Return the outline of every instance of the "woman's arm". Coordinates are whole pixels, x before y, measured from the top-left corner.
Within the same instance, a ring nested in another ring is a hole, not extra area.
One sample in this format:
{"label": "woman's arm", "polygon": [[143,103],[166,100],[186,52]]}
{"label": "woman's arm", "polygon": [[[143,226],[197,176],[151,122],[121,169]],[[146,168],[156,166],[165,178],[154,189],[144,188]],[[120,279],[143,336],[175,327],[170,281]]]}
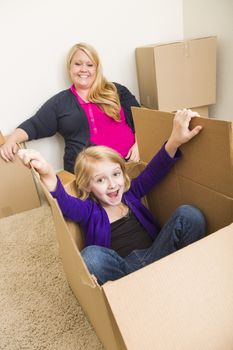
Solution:
{"label": "woman's arm", "polygon": [[124,86],[117,83],[114,83],[117,89],[118,95],[119,95],[120,103],[124,110],[127,123],[133,131],[134,132],[135,132],[134,123],[132,115],[131,108],[132,106],[139,107],[140,107],[140,105],[135,97],[129,90],[129,89]]}
{"label": "woman's arm", "polygon": [[[59,99],[61,93],[54,96],[44,103],[38,110],[35,115],[21,123],[10,136],[7,140],[0,148],[0,156],[6,161],[13,161],[14,157],[17,152],[18,148],[17,144],[30,140],[35,139],[52,136],[57,132],[58,126],[57,118],[58,116],[57,108]],[[62,94],[61,98],[64,96]]]}
{"label": "woman's arm", "polygon": [[[131,108],[133,106],[140,107],[140,105],[133,94],[124,86],[117,83],[114,83],[117,89],[120,100],[121,106],[123,107],[125,114],[127,124],[128,124],[135,134],[134,120],[133,122],[133,120]],[[140,160],[138,146],[136,138],[136,134],[135,137],[135,141],[134,145],[130,148],[128,153],[126,157],[124,158],[128,161],[138,161]]]}

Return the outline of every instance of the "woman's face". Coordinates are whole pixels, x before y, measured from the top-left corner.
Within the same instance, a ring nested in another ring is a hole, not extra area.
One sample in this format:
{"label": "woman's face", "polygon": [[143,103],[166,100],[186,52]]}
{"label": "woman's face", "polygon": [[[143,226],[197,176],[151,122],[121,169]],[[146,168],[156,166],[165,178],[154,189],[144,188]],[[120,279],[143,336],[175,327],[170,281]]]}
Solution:
{"label": "woman's face", "polygon": [[85,52],[79,49],[78,49],[76,53],[74,55],[71,61],[70,68],[70,76],[73,83],[77,91],[80,89],[81,90],[85,89],[89,90],[95,80],[96,76],[96,66],[90,59]]}

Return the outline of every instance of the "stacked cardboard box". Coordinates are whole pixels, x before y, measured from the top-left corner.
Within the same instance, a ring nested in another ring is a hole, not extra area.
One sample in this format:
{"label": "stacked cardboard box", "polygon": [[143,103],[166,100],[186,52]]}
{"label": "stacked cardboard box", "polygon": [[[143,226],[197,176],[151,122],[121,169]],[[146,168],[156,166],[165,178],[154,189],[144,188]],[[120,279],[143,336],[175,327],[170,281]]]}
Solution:
{"label": "stacked cardboard box", "polygon": [[155,44],[136,48],[135,53],[136,57],[137,73],[140,97],[140,101],[143,106],[154,109],[171,112],[184,108],[191,108],[198,111],[203,116],[208,116],[208,106],[216,102],[216,37],[207,37],[162,44]]}

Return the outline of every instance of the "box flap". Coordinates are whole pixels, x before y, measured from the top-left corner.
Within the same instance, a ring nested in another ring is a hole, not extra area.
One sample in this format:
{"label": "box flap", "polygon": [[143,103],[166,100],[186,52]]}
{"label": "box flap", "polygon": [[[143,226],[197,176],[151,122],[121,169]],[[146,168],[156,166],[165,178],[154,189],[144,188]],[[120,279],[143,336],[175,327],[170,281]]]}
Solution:
{"label": "box flap", "polygon": [[[180,175],[196,182],[211,189],[219,192],[231,198],[233,197],[233,143],[232,122],[221,120],[197,117],[192,119],[191,128],[198,124],[203,126],[203,129],[199,135],[189,142],[181,147],[183,155],[182,159],[176,163],[175,170]],[[132,107],[140,155],[141,160],[148,162],[159,149],[171,133],[174,114],[143,108]]]}
{"label": "box flap", "polygon": [[13,162],[5,162],[0,156],[0,170],[1,168],[0,177],[0,217],[4,217],[18,213],[35,208],[40,206],[40,201],[36,186],[31,171],[23,165],[21,161],[16,157]]}
{"label": "box flap", "polygon": [[184,349],[195,350],[199,349],[212,350],[233,348],[233,334],[232,330],[233,318],[233,224],[191,245],[117,281],[106,283],[103,288],[127,348],[131,350],[153,349],[160,350],[177,350]]}

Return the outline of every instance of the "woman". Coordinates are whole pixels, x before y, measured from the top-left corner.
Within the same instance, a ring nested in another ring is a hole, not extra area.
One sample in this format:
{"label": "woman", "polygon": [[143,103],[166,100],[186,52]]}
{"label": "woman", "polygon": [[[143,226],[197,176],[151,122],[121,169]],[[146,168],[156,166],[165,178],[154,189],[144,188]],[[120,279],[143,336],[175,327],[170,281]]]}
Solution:
{"label": "woman", "polygon": [[80,43],[73,46],[70,51],[67,58],[67,66],[72,85],[69,89],[62,91],[51,98],[43,105],[34,116],[20,124],[6,142],[0,149],[0,154],[3,159],[7,161],[12,161],[18,149],[18,144],[29,140],[52,136],[58,131],[64,138],[65,143],[64,162],[64,169],[73,173],[75,159],[80,151],[91,144],[104,145],[114,149],[118,152],[127,160],[139,161],[139,155],[134,130],[134,126],[131,111],[131,106],[139,106],[137,101],[127,88],[119,84],[107,81],[103,75],[100,59],[95,49],[91,46],[85,43]]}

